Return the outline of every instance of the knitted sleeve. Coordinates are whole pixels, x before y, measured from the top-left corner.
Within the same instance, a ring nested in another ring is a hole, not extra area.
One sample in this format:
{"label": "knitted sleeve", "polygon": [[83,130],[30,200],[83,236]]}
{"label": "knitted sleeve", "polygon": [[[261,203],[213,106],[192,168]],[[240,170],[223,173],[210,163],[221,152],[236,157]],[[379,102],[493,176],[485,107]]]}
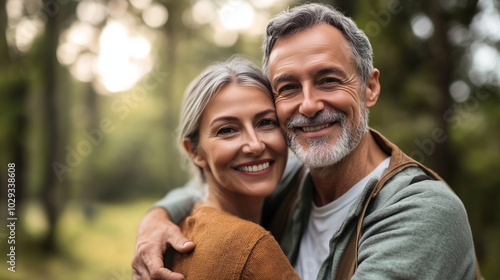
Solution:
{"label": "knitted sleeve", "polygon": [[276,241],[268,232],[258,240],[252,250],[243,269],[241,279],[269,279],[278,280],[300,279],[289,262]]}

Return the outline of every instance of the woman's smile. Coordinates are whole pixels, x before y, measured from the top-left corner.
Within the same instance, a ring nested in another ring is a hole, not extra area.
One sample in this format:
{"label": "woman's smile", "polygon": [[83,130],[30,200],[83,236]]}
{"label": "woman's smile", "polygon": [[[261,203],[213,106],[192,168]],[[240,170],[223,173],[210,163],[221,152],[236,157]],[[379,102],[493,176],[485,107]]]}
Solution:
{"label": "woman's smile", "polygon": [[268,159],[264,160],[250,162],[233,167],[233,169],[246,175],[253,176],[261,176],[269,174],[270,171],[273,166],[274,161],[272,160],[266,160]]}

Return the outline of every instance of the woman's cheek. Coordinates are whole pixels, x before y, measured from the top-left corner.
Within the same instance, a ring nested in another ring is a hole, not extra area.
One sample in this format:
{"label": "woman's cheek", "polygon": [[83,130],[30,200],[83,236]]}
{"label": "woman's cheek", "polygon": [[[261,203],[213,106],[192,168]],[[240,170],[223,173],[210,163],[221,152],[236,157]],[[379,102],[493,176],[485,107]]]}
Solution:
{"label": "woman's cheek", "polygon": [[240,145],[235,141],[230,141],[218,140],[211,145],[211,152],[213,156],[214,154],[214,160],[215,160],[220,164],[226,165],[228,163],[235,158],[238,152],[239,148]]}
{"label": "woman's cheek", "polygon": [[276,129],[276,130],[272,132],[269,138],[270,138],[269,142],[270,140],[271,145],[276,152],[283,153],[283,154],[286,153],[287,149],[285,140],[280,130],[278,129]]}

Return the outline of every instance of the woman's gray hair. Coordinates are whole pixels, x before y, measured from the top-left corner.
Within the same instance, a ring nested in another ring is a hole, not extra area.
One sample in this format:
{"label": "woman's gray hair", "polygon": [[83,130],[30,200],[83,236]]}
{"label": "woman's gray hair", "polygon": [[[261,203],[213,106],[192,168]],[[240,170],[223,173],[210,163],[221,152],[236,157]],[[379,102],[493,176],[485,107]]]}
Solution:
{"label": "woman's gray hair", "polygon": [[[178,144],[181,152],[188,160],[190,158],[183,148],[182,143],[185,138],[189,139],[192,145],[197,146],[199,139],[199,132],[201,117],[207,105],[212,98],[227,85],[232,84],[243,86],[256,87],[273,99],[270,85],[267,79],[259,68],[249,61],[238,56],[233,56],[224,62],[216,63],[208,67],[197,77],[191,82],[185,92],[181,109],[178,131]],[[196,176],[198,171],[194,171]],[[235,107],[240,104],[234,104]],[[233,93],[238,95],[238,92]],[[193,170],[200,169],[199,167]],[[203,179],[202,171],[201,175]]]}
{"label": "woman's gray hair", "polygon": [[275,17],[268,23],[262,46],[264,54],[263,61],[263,67],[265,75],[269,75],[269,56],[276,42],[281,38],[313,27],[321,23],[326,23],[336,28],[341,31],[348,43],[353,56],[356,62],[357,71],[361,81],[364,85],[373,69],[372,47],[367,37],[363,31],[358,28],[354,22],[339,11],[328,5],[313,3],[307,3],[282,12]]}

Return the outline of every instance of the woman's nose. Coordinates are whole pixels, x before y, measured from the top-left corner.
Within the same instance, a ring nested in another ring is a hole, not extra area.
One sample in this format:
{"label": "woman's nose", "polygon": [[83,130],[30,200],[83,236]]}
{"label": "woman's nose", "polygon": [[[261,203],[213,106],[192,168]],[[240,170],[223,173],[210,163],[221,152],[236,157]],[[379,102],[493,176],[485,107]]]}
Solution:
{"label": "woman's nose", "polygon": [[264,151],[265,147],[265,145],[261,140],[258,135],[255,131],[251,131],[253,132],[248,133],[246,137],[245,142],[242,148],[242,152],[246,154],[249,154],[255,156],[259,156]]}

